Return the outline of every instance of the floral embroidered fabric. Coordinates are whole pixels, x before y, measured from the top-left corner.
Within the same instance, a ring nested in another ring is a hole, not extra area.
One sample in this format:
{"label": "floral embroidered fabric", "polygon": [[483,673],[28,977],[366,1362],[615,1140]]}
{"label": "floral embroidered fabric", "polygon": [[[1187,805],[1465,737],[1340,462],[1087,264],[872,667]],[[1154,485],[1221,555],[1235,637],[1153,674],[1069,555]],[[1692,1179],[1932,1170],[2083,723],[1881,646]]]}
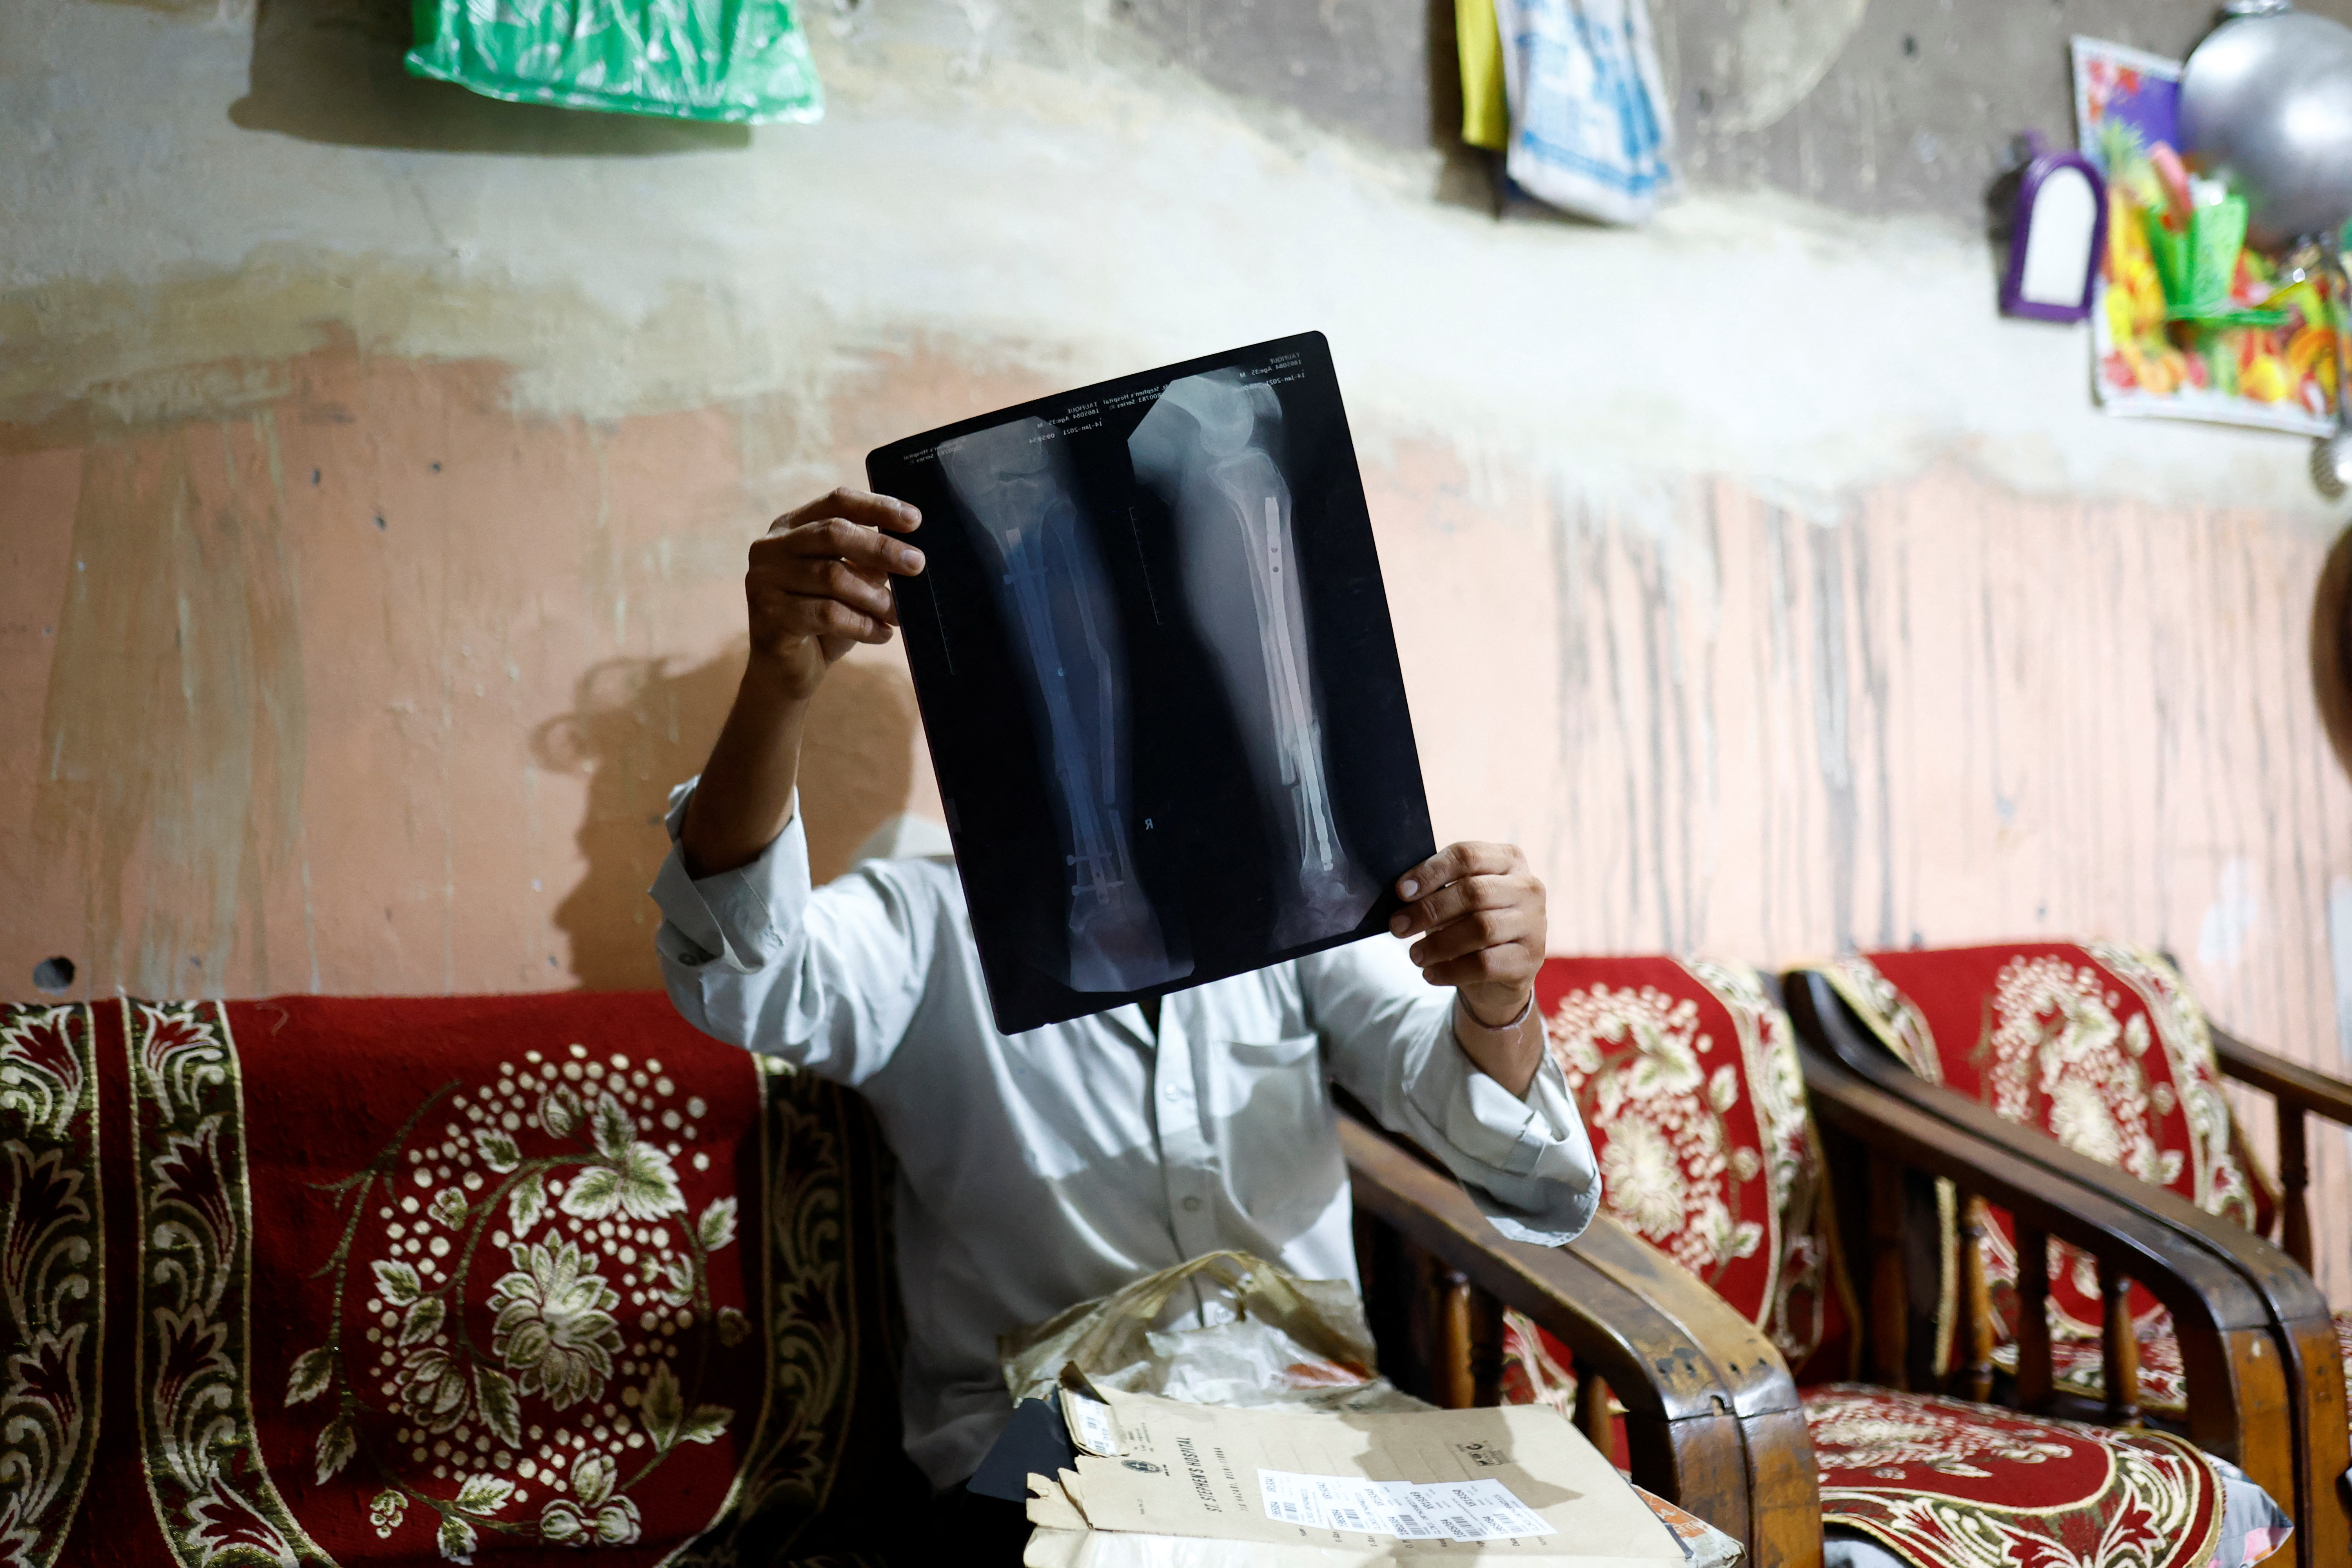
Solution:
{"label": "floral embroidered fabric", "polygon": [[[1987,1105],[2005,1119],[2042,1131],[2074,1152],[2172,1191],[2205,1210],[2256,1229],[2267,1220],[2266,1180],[2244,1153],[2223,1094],[2205,1018],[2168,963],[2155,955],[2116,945],[2040,944],[1858,954],[1824,970],[1833,986],[1888,1048],[1913,1071]],[[2086,1254],[2053,1239],[2048,1262],[2054,1374],[2066,1388],[2095,1397],[2100,1393],[2100,1306],[2095,1261]],[[2186,1389],[2168,1316],[2151,1296],[2135,1286],[2132,1310],[2142,1352],[2141,1404],[2157,1411],[2180,1411]],[[1981,1245],[1992,1296],[2000,1364],[2013,1365],[2017,1268],[2013,1222],[1995,1208]]]}
{"label": "floral embroidered fabric", "polygon": [[1699,1277],[1769,1335],[1792,1368],[1804,1368],[1820,1355],[1825,1372],[1845,1371],[1850,1311],[1832,1260],[1832,1225],[1822,1157],[1808,1117],[1790,1026],[1751,968],[1702,959],[1548,960],[1537,983],[1549,1042],[1584,1119],[1602,1173],[1603,1203],[1613,1216]]}
{"label": "floral embroidered fabric", "polygon": [[99,1105],[91,1008],[74,1005],[0,1007],[0,1146],[6,1162],[0,1248],[12,1350],[0,1380],[0,1560],[28,1568],[45,1568],[56,1562],[90,1479],[99,1429],[102,1333],[106,1306],[99,1151]]}
{"label": "floral embroidered fabric", "polygon": [[[2138,1346],[2137,1390],[2140,1407],[2167,1415],[2186,1412],[2187,1379],[2178,1341],[2172,1331],[2168,1313],[2160,1311],[2135,1323]],[[2102,1399],[2105,1388],[2104,1351],[2096,1339],[2053,1338],[2051,1346],[2053,1381],[2061,1387],[2086,1398]],[[2013,1342],[1996,1345],[1991,1357],[1996,1369],[2014,1374],[2018,1352]]]}
{"label": "floral embroidered fabric", "polygon": [[[699,1036],[656,994],[623,996],[146,1004],[0,1010],[0,1100],[13,1179],[6,1257],[37,1259],[30,1354],[7,1363],[0,1472],[0,1559],[25,1563],[351,1563],[572,1561],[581,1547],[614,1564],[772,1560],[824,1509],[846,1436],[859,1362],[857,1294],[874,1280],[846,1226],[875,1158],[846,1098]],[[102,1107],[131,1160],[107,1168],[108,1226],[100,1235],[95,1127]],[[131,1405],[98,1421],[97,1389],[115,1377]],[[75,1510],[85,1488],[124,1505]]]}
{"label": "floral embroidered fabric", "polygon": [[[1801,1384],[1848,1373],[1853,1298],[1834,1247],[1822,1159],[1807,1114],[1789,1024],[1751,971],[1725,964],[1648,958],[1548,961],[1537,984],[1552,1046],[1582,1111],[1604,1175],[1603,1203],[1613,1216],[1691,1269],[1774,1338]],[[2199,1568],[2211,1558],[2223,1498],[2213,1471],[2193,1448],[2168,1437],[2030,1418],[1988,1406],[1830,1381],[1801,1388],[1822,1474],[1824,1522],[1864,1531],[1920,1568],[2057,1568],[2092,1562],[2130,1562],[2141,1568]],[[1506,1399],[1572,1408],[1577,1381],[1567,1350],[1517,1314],[1506,1314],[1503,1384]],[[2161,1351],[2146,1359],[2152,1383],[2164,1378]],[[1894,1026],[1926,1031],[1897,1012]]]}
{"label": "floral embroidered fabric", "polygon": [[2074,1568],[2085,1563],[2131,1563],[2137,1568],[2202,1568],[2215,1554],[2224,1499],[2217,1474],[2191,1445],[2163,1433],[2101,1429],[1937,1397],[1853,1384],[1827,1384],[1802,1391],[1820,1476],[1825,1520],[1867,1532],[1912,1563],[1941,1568]]}
{"label": "floral embroidered fabric", "polygon": [[[2138,1324],[2138,1388],[2141,1407],[2162,1414],[2186,1413],[2187,1378],[2179,1347],[2168,1313],[2159,1311]],[[2100,1398],[2105,1391],[2102,1347],[2095,1341],[2053,1339],[2052,1347],[2053,1379],[2059,1385],[2091,1398]],[[2346,1371],[2347,1415],[2352,1417],[2352,1310],[2337,1310],[2332,1318],[2339,1354]],[[1996,1347],[1993,1360],[2001,1370],[2014,1373],[2017,1352],[2013,1343]]]}

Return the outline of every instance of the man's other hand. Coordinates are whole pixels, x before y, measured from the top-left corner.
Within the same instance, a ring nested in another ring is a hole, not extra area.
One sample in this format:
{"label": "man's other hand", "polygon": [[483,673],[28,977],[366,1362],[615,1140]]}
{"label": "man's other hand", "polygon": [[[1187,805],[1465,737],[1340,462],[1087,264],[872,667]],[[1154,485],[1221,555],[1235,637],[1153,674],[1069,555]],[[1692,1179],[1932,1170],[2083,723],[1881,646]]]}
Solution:
{"label": "man's other hand", "polygon": [[887,535],[912,531],[922,521],[917,509],[904,501],[845,487],[775,520],[763,537],[751,545],[745,585],[753,666],[770,676],[782,695],[803,700],[812,695],[831,666],[856,643],[881,644],[889,641],[898,620],[887,580],[893,575],[915,575],[924,568],[921,552]]}
{"label": "man's other hand", "polygon": [[756,859],[785,826],[796,783],[802,731],[810,700],[834,662],[856,643],[886,643],[898,621],[887,579],[922,571],[922,552],[888,536],[913,531],[921,521],[917,508],[892,499],[845,487],[780,518],[751,545],[745,582],[751,655],[732,707],[689,804],[679,839],[688,874],[699,879],[736,868]]}
{"label": "man's other hand", "polygon": [[1524,1095],[1540,1060],[1542,1034],[1538,1021],[1514,1030],[1532,1001],[1534,980],[1545,955],[1547,930],[1545,889],[1517,846],[1457,842],[1402,875],[1395,889],[1408,902],[1391,920],[1391,931],[1399,937],[1419,936],[1408,953],[1431,984],[1453,986],[1472,1027],[1456,1026],[1456,1037],[1480,1068],[1517,1094]]}

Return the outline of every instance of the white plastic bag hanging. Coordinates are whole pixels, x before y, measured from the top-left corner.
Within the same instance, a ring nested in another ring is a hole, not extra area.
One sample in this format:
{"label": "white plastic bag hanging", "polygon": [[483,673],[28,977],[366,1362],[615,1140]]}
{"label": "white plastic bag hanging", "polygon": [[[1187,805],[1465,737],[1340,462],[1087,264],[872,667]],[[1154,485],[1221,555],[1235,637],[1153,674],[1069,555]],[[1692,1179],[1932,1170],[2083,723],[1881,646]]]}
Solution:
{"label": "white plastic bag hanging", "polygon": [[1644,223],[1675,189],[1671,163],[1672,126],[1645,0],[1495,0],[1501,37],[1511,126],[1505,166],[1507,176],[1530,195],[1563,210],[1608,223]]}

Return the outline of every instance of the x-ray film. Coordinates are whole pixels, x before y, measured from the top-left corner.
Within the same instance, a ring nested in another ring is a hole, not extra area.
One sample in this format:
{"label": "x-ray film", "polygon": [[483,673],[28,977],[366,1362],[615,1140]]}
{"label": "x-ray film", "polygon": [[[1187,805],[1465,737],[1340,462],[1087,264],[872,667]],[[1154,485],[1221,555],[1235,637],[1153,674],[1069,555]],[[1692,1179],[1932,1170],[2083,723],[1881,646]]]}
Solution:
{"label": "x-ray film", "polygon": [[904,439],[868,455],[869,483],[921,508],[925,574],[896,584],[900,620],[998,1027],[1011,1034],[1297,957],[1385,930],[1396,878],[1434,848],[1370,519],[1327,343],[1312,332],[1097,384]]}

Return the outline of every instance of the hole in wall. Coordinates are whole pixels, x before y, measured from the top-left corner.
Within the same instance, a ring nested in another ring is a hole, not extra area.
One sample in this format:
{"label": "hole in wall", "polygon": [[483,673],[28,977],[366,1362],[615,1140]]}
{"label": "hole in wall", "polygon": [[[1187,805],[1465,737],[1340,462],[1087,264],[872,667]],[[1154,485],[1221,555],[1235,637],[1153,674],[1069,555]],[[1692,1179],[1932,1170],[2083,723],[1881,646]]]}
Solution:
{"label": "hole in wall", "polygon": [[34,966],[33,982],[37,989],[48,994],[61,994],[71,988],[76,973],[76,966],[70,958],[60,955],[44,959]]}

